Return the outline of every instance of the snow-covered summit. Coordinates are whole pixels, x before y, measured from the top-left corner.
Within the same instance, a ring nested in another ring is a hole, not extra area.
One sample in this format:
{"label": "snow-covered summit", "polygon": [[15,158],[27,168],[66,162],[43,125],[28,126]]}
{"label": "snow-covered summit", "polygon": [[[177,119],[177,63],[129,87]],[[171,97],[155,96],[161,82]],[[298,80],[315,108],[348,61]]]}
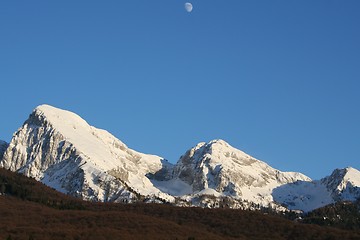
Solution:
{"label": "snow-covered summit", "polygon": [[348,168],[340,169],[335,169],[332,174],[328,177],[324,179],[325,182],[325,179],[328,185],[333,185],[333,187],[339,190],[343,190],[346,187],[347,183],[351,183],[354,186],[360,187],[360,173],[357,169],[350,167],[346,167]]}
{"label": "snow-covered summit", "polygon": [[47,105],[41,105],[34,110],[33,114],[43,121],[44,123],[48,123],[52,130],[61,134],[65,139],[73,144],[77,149],[79,151],[86,155],[86,158],[104,170],[107,170],[118,167],[117,161],[113,161],[114,157],[112,151],[114,146],[117,147],[127,148],[127,146],[108,132],[89,125],[86,121],[76,114],[65,110],[60,109]]}
{"label": "snow-covered summit", "polygon": [[0,165],[13,171],[18,171],[35,178],[60,191],[80,196],[86,199],[100,201],[115,201],[116,199],[131,198],[138,194],[144,196],[152,195],[172,201],[173,197],[163,193],[153,186],[146,175],[155,173],[163,169],[165,160],[158,156],[143,154],[130,149],[123,143],[108,132],[91,126],[84,120],[76,114],[47,105],[41,105],[35,109],[24,124],[14,135]]}
{"label": "snow-covered summit", "polygon": [[247,154],[242,151],[235,148],[223,140],[214,140],[207,143],[200,143],[186,152],[179,160],[174,169],[174,177],[179,179],[191,186],[194,194],[203,191],[207,189],[211,189],[221,195],[230,196],[265,205],[273,202],[271,193],[274,188],[281,185],[298,181],[311,181],[311,179],[301,173],[289,172],[282,172],[269,166],[264,162],[256,159]]}
{"label": "snow-covered summit", "polygon": [[360,197],[360,171],[351,167],[349,167],[342,169],[335,169],[331,175],[322,179],[321,182],[325,185],[332,195],[335,200],[355,200]]}
{"label": "snow-covered summit", "polygon": [[353,186],[360,187],[360,171],[356,169],[351,167],[346,167],[348,168],[345,168],[346,173],[343,178],[345,182],[350,182]]}

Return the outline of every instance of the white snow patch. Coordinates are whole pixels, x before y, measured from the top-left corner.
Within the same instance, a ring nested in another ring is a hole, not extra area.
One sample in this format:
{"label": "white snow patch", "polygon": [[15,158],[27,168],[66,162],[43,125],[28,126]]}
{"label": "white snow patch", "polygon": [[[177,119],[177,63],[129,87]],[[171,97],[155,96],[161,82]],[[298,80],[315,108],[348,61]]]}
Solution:
{"label": "white snow patch", "polygon": [[190,185],[179,179],[172,179],[168,181],[163,181],[151,180],[151,181],[155,187],[156,187],[162,191],[171,195],[175,196],[179,196],[191,194],[193,191],[192,192],[192,188]]}
{"label": "white snow patch", "polygon": [[205,188],[205,189],[195,194],[196,196],[205,195],[211,195],[216,197],[220,197],[224,195],[220,193],[214,189],[210,188]]}
{"label": "white snow patch", "polygon": [[353,186],[360,187],[360,171],[351,167],[347,167],[349,168],[346,168],[347,172],[344,177],[344,181],[347,182],[351,182]]}
{"label": "white snow patch", "polygon": [[284,204],[291,210],[301,210],[307,212],[324,206],[334,202],[330,192],[325,185],[324,185],[319,181],[308,182],[300,181],[295,183],[283,185],[273,190],[273,194],[274,200],[279,203]]}

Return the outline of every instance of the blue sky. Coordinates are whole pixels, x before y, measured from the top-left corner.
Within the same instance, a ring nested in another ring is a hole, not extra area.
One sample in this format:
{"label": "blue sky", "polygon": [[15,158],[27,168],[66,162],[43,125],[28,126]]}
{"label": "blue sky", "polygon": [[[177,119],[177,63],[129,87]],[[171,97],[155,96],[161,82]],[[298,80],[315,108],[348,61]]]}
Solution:
{"label": "blue sky", "polygon": [[283,171],[300,171],[315,179],[329,175],[333,169],[352,166],[360,170],[360,107],[360,0],[318,0],[231,0],[225,1],[203,0],[192,1],[194,8],[193,13],[187,13],[182,0],[84,1],[38,1],[14,1],[0,1],[0,92],[1,99],[0,138],[8,141],[36,106],[45,103],[78,113],[92,125],[109,131],[135,150],[160,155],[174,162],[189,148],[200,142],[219,138]]}

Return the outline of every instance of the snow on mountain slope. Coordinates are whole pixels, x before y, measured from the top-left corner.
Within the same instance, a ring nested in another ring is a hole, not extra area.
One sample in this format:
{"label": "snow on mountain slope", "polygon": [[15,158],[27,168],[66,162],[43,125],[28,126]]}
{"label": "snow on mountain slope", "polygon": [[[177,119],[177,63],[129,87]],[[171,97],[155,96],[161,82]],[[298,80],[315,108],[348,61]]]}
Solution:
{"label": "snow on mountain slope", "polygon": [[144,196],[153,195],[173,202],[173,197],[163,193],[152,184],[146,176],[160,171],[164,171],[163,167],[172,168],[165,160],[158,156],[143,154],[130,149],[123,143],[105,130],[101,130],[91,126],[84,120],[74,113],[45,105],[41,105],[35,109],[23,126],[16,132],[5,153],[0,165],[5,168],[23,173],[28,176],[33,177],[60,191],[80,196],[85,199],[99,201],[120,201],[135,198],[136,193]]}
{"label": "snow on mountain slope", "polygon": [[346,201],[344,200],[354,201],[360,198],[360,172],[357,170],[351,167],[343,169],[337,169],[329,176],[324,178],[319,181],[307,182],[300,181],[292,184],[287,184],[280,186],[273,191],[273,196],[275,201],[284,205],[291,210],[302,210],[306,212],[313,210],[338,201]]}
{"label": "snow on mountain slope", "polygon": [[343,169],[338,169],[334,170],[332,174],[328,177],[321,179],[322,184],[326,186],[331,193],[335,201],[342,200],[346,200],[353,201],[360,198],[360,172],[359,170],[350,167]]}
{"label": "snow on mountain slope", "polygon": [[208,143],[201,143],[188,151],[180,158],[174,169],[173,177],[186,183],[192,188],[192,194],[206,194],[210,193],[215,196],[230,196],[234,198],[250,201],[261,205],[266,206],[273,202],[272,192],[274,188],[286,184],[298,181],[311,181],[311,179],[301,173],[289,172],[282,172],[271,167],[265,163],[252,157],[249,155],[231,146],[223,140],[215,140]]}
{"label": "snow on mountain slope", "polygon": [[306,181],[298,181],[298,182],[282,185],[274,189],[272,193],[274,200],[287,208],[291,210],[301,210],[307,212],[312,210],[329,204],[334,202],[330,192],[320,181],[314,181],[310,182]]}
{"label": "snow on mountain slope", "polygon": [[2,159],[3,155],[6,150],[8,146],[8,145],[9,144],[4,141],[0,140],[0,160]]}

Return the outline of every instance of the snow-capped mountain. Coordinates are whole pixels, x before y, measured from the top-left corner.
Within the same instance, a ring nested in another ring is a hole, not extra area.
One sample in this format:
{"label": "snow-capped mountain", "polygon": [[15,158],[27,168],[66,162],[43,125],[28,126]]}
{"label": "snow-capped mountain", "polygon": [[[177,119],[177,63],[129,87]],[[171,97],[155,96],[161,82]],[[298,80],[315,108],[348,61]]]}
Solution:
{"label": "snow-capped mountain", "polygon": [[222,140],[215,140],[208,143],[201,143],[188,151],[182,156],[176,165],[173,172],[173,178],[181,180],[190,186],[191,191],[190,195],[196,194],[197,195],[208,194],[216,196],[229,196],[238,199],[246,200],[264,206],[274,202],[271,194],[274,188],[286,184],[292,183],[298,181],[311,181],[311,179],[301,173],[289,172],[282,172],[271,167],[267,164],[231,146],[226,142]]}
{"label": "snow-capped mountain", "polygon": [[42,105],[36,108],[25,123],[14,135],[1,161],[0,166],[32,177],[60,191],[81,197],[86,200],[103,201],[131,201],[141,196],[155,195],[172,202],[174,197],[157,190],[145,175],[154,174],[169,165],[161,157],[139,153],[130,149],[123,143],[105,130],[101,130],[91,126],[76,114],[46,105]]}
{"label": "snow-capped mountain", "polygon": [[290,184],[280,186],[273,191],[273,196],[275,201],[282,204],[292,210],[301,210],[306,212],[339,201],[354,201],[360,198],[360,172],[353,168],[349,167],[344,169],[337,169],[329,176],[319,180],[309,182],[307,181],[300,181]]}
{"label": "snow-capped mountain", "polygon": [[360,172],[354,168],[337,169],[330,176],[314,182],[308,177],[298,172],[282,172],[255,158],[231,146],[223,140],[214,140],[208,143],[200,143],[186,152],[174,166],[161,157],[137,152],[129,148],[122,142],[106,131],[93,127],[76,114],[46,105],[41,105],[34,110],[24,124],[14,135],[10,143],[0,142],[0,166],[32,177],[59,191],[91,201],[103,201],[126,202],[150,200],[155,201],[169,202],[185,206],[207,206],[216,207],[222,204],[233,208],[248,207],[252,204],[265,207],[270,206],[274,208],[308,211],[341,200],[355,200],[360,197]]}
{"label": "snow-capped mountain", "polygon": [[354,201],[360,197],[360,171],[351,167],[343,169],[338,169],[334,170],[332,174],[328,177],[321,179],[321,183],[326,186],[331,193],[332,198],[336,201],[343,200]]}

